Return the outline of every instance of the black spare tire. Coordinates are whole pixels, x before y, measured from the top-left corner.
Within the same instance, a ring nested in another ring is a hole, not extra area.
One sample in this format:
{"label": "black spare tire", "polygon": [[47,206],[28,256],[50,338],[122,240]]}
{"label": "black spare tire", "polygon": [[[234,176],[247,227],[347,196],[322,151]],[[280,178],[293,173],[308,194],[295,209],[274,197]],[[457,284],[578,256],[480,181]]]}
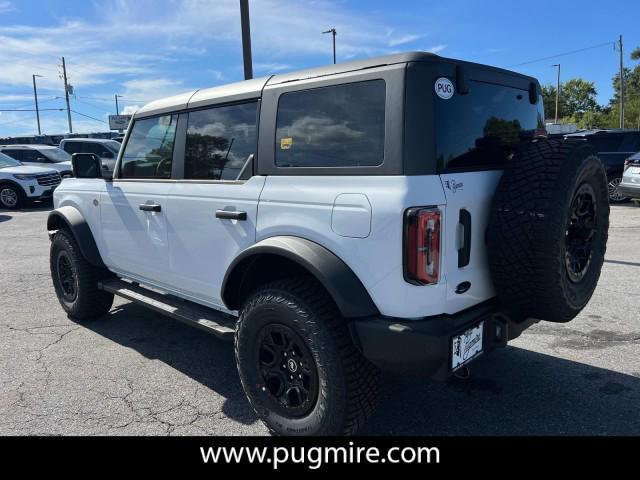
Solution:
{"label": "black spare tire", "polygon": [[609,221],[608,189],[606,173],[595,151],[588,143],[577,140],[535,139],[522,146],[507,165],[494,197],[487,236],[489,264],[498,299],[519,319],[534,318],[556,322],[567,322],[574,318],[590,300],[598,281],[605,254]]}

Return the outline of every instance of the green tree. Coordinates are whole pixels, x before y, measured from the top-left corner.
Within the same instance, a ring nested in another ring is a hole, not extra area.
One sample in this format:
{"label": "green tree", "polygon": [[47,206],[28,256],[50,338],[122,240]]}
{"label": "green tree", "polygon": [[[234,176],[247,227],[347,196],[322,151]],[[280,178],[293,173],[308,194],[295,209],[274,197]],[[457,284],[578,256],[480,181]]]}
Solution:
{"label": "green tree", "polygon": [[[573,117],[579,119],[586,111],[599,111],[599,107],[596,100],[597,93],[594,82],[589,82],[580,78],[575,78],[560,84],[560,93],[558,111],[559,118]],[[553,85],[542,86],[542,90],[546,119],[554,119],[555,115],[555,107],[556,87]]]}
{"label": "green tree", "polygon": [[598,111],[598,105],[596,99],[597,93],[594,82],[589,82],[579,78],[574,78],[563,84],[561,92],[566,106],[566,114],[570,116],[580,116],[589,111]]}

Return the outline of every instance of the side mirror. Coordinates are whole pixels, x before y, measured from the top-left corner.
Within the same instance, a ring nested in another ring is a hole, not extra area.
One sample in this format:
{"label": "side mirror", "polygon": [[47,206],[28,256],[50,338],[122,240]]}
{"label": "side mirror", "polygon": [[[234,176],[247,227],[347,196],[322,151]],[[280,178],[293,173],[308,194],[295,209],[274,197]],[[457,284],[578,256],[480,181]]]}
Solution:
{"label": "side mirror", "polygon": [[87,153],[76,153],[72,155],[72,169],[74,177],[79,178],[103,178],[102,171],[102,165],[100,159],[95,154]]}

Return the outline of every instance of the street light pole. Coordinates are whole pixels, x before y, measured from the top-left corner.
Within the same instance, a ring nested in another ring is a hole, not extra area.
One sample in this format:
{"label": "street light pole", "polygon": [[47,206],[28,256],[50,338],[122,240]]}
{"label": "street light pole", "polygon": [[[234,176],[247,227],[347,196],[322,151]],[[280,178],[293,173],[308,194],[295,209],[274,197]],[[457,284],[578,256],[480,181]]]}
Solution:
{"label": "street light pole", "polygon": [[241,25],[242,35],[243,57],[245,80],[253,78],[252,63],[251,41],[250,32],[250,26],[249,7],[248,0],[240,0]]}
{"label": "street light pole", "polygon": [[556,89],[555,110],[555,119],[554,124],[558,124],[559,101],[560,85],[560,74],[561,68],[560,64],[554,64],[553,67],[557,67],[557,84]]}
{"label": "street light pole", "polygon": [[116,111],[116,115],[119,115],[119,111],[118,98],[122,98],[122,96],[117,94],[115,94],[115,101]]}
{"label": "street light pole", "polygon": [[330,29],[321,33],[325,34],[330,33],[332,34],[333,46],[333,63],[336,64],[336,38],[337,32],[335,28]]}
{"label": "street light pole", "polygon": [[34,93],[35,105],[36,115],[37,121],[38,135],[41,135],[41,128],[39,114],[39,110],[37,93],[36,82],[36,77],[41,77],[43,76],[37,74],[33,74],[32,76]]}
{"label": "street light pole", "polygon": [[624,118],[625,114],[624,109],[624,98],[625,94],[624,87],[624,75],[623,48],[623,44],[622,35],[619,35],[619,42],[620,64],[620,128],[624,128]]}

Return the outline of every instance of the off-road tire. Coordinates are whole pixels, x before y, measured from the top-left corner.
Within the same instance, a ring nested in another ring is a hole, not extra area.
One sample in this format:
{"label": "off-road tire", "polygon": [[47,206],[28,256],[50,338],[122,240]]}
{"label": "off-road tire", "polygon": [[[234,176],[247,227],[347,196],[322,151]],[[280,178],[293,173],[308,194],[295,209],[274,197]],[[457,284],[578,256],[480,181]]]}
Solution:
{"label": "off-road tire", "polygon": [[[52,241],[50,249],[50,267],[53,285],[60,304],[68,315],[75,321],[84,322],[103,316],[109,311],[113,303],[114,295],[98,288],[98,282],[111,276],[108,270],[91,265],[83,256],[73,235],[67,229],[61,229],[56,232]],[[65,294],[64,287],[60,279],[60,256],[65,256],[73,271],[76,293],[74,298],[68,298]]]}
{"label": "off-road tire", "polygon": [[[0,185],[0,208],[15,210],[21,208],[25,205],[25,195],[21,188],[13,184],[5,183]],[[13,206],[5,203],[2,198],[2,194],[4,190],[12,191],[15,194],[16,202]]]}
{"label": "off-road tire", "polygon": [[[534,318],[556,322],[567,322],[574,318],[589,301],[597,284],[604,258],[608,233],[609,215],[607,180],[605,171],[594,149],[585,142],[575,141],[538,139],[529,142],[517,152],[507,166],[495,193],[487,235],[489,265],[497,295],[501,302],[509,308],[517,318]],[[568,262],[569,242],[569,216],[578,194],[586,189],[593,198],[594,210],[592,227],[586,236],[591,238],[589,258],[579,280],[570,278]]]}
{"label": "off-road tire", "polygon": [[[363,357],[354,345],[345,319],[341,317],[334,303],[324,290],[314,279],[307,277],[299,277],[277,281],[266,285],[253,293],[243,305],[235,334],[235,354],[242,385],[252,407],[258,416],[273,434],[284,435],[335,435],[352,434],[361,428],[376,406],[379,392],[380,374],[376,367]],[[272,408],[274,399],[264,387],[264,379],[259,371],[258,342],[262,329],[275,322],[290,328],[302,338],[312,355],[319,381],[319,386],[315,404],[308,413],[297,417],[288,416]]]}

